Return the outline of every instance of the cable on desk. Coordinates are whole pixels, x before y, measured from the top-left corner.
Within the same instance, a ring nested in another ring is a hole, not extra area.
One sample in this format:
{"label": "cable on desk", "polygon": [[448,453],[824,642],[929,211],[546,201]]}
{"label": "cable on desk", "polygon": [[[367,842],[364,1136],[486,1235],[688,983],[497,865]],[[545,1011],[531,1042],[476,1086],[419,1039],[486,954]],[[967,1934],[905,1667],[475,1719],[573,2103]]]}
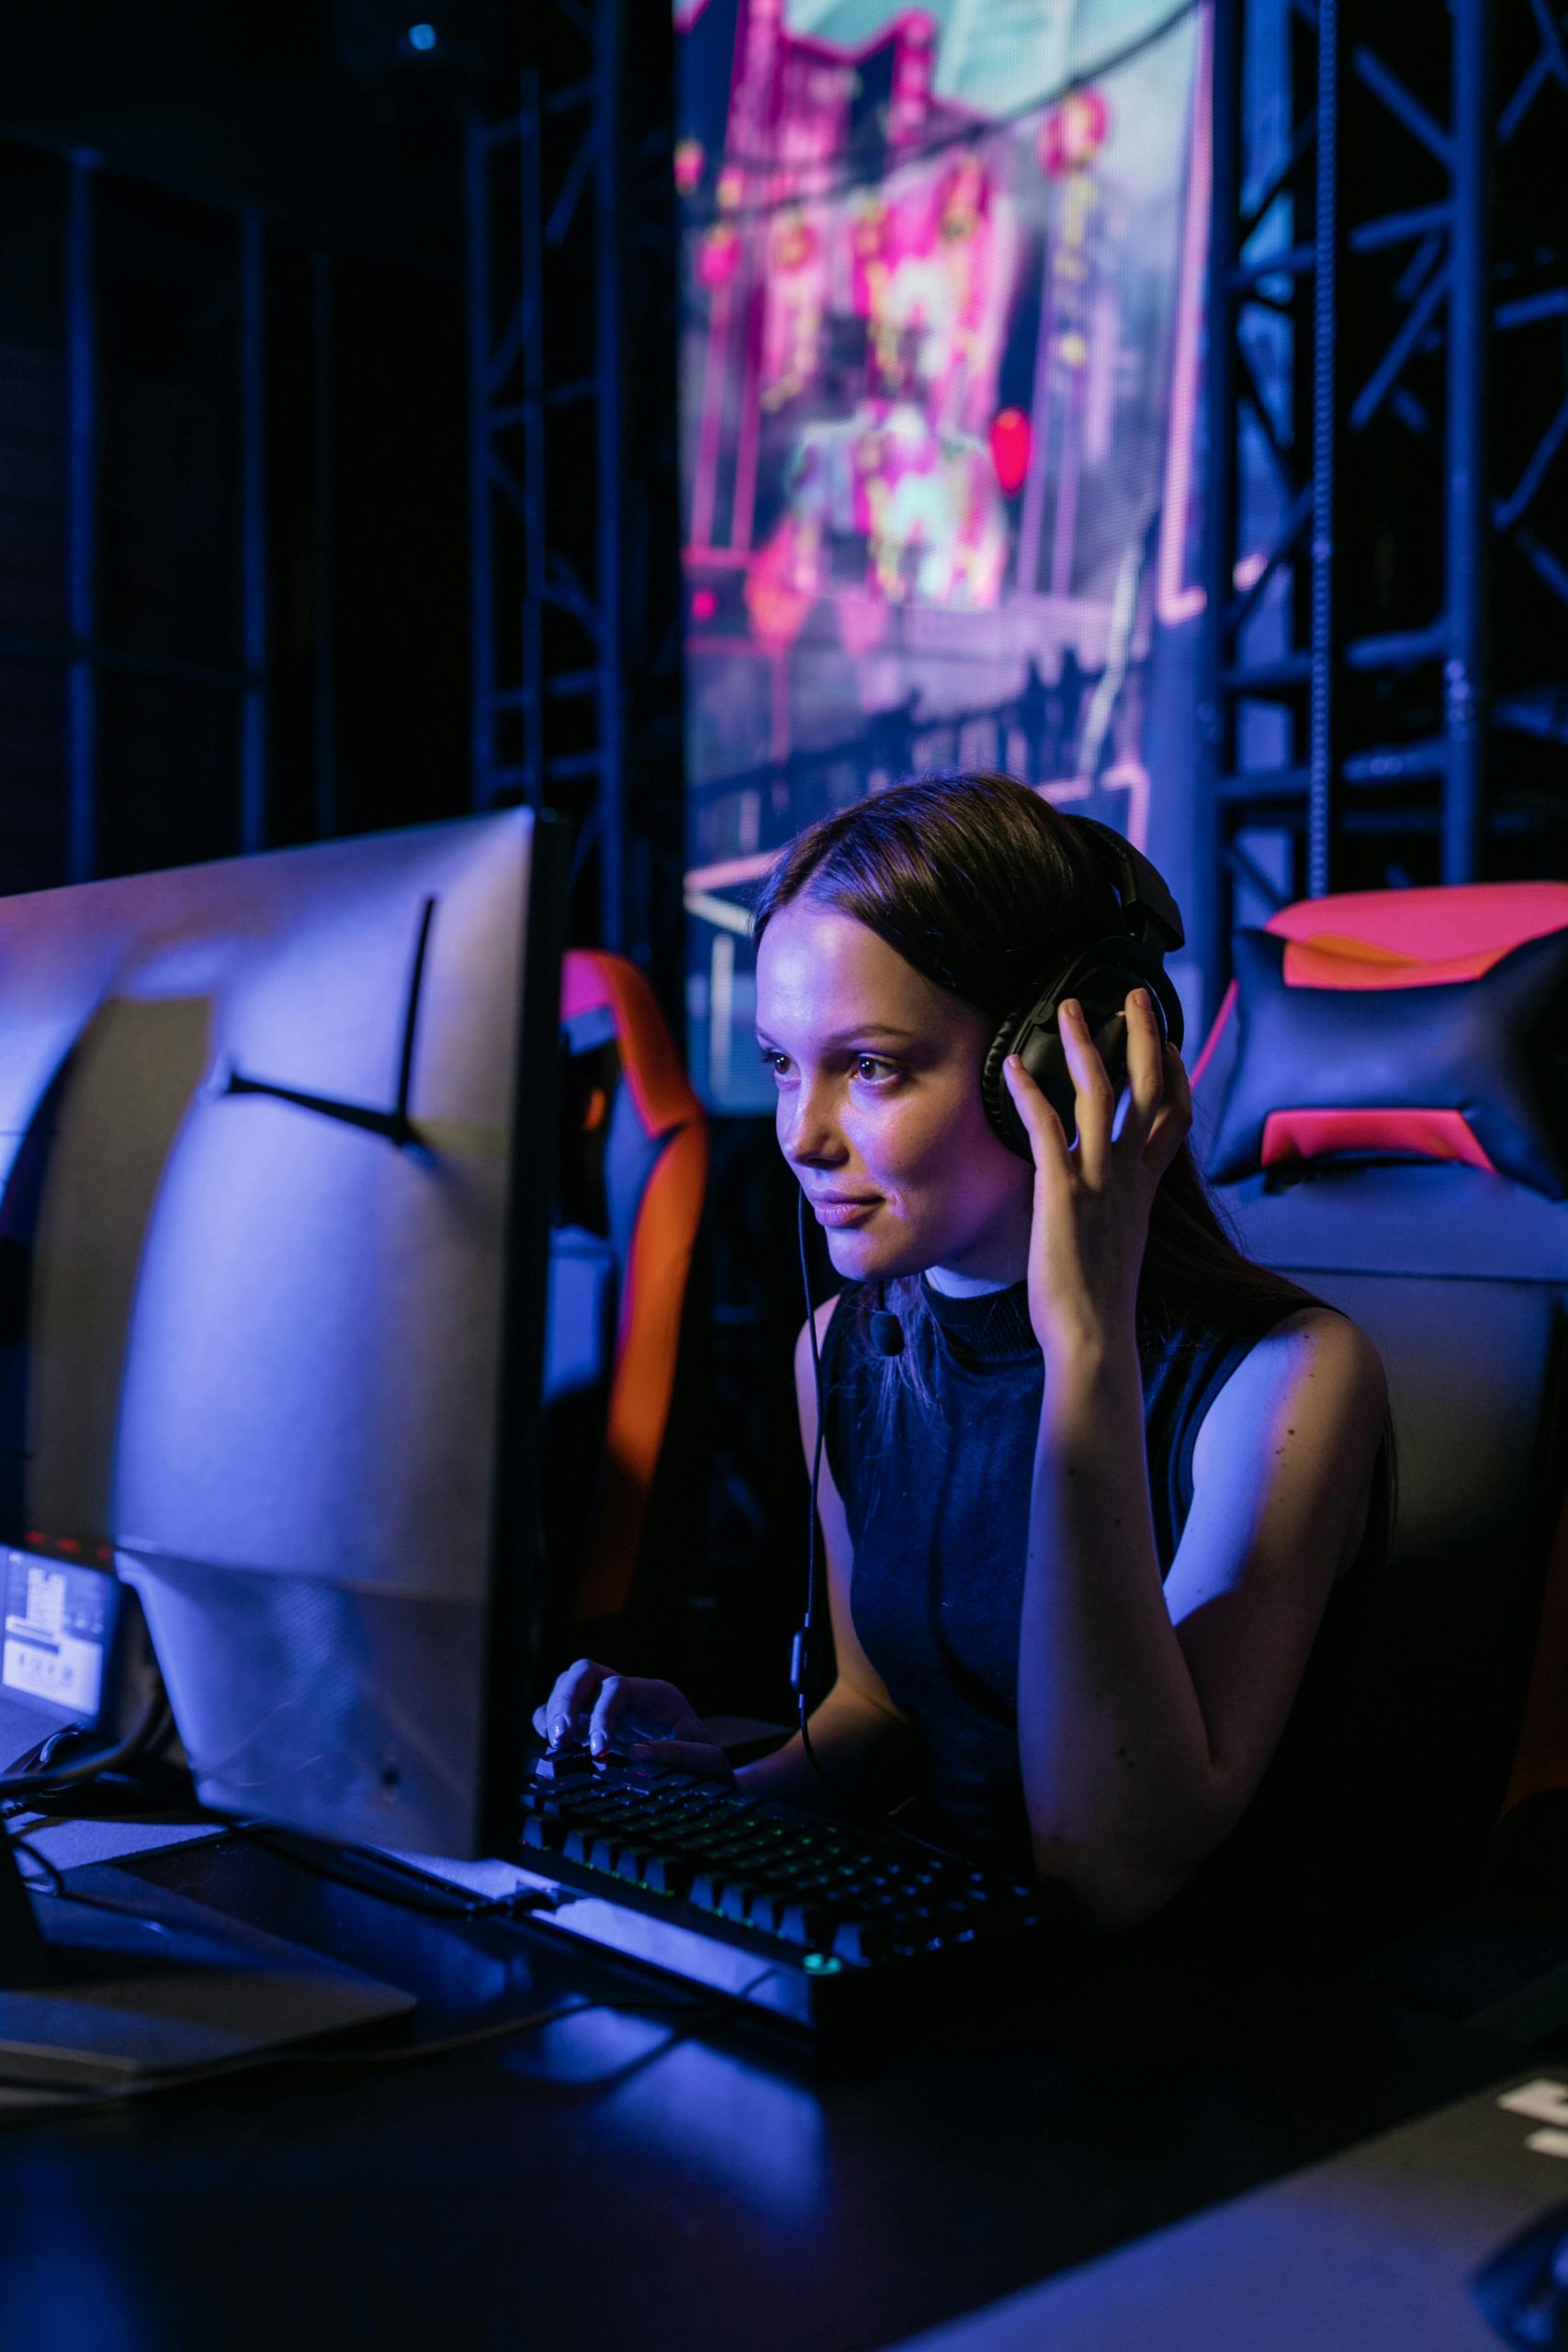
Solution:
{"label": "cable on desk", "polygon": [[671,2017],[677,2024],[725,2014],[735,2000],[747,1998],[778,1971],[771,1966],[733,1995],[719,1998],[630,2003],[606,1997],[562,2003],[550,2009],[529,2013],[520,2019],[503,2020],[433,2042],[387,2050],[321,2052],[312,2059],[308,2052],[297,2053],[297,2062],[338,2065],[371,2065],[401,2063],[446,2054],[554,2022],[558,2018],[601,2010],[643,2017]]}
{"label": "cable on desk", "polygon": [[[504,1895],[466,1897],[445,1889],[441,1881],[398,1858],[376,1849],[334,1841],[323,1847],[323,1854],[303,1849],[276,1825],[251,1817],[221,1815],[213,1816],[265,1851],[314,1876],[427,1917],[462,1921],[524,1917],[551,1907],[551,1899],[541,1892],[523,1888]],[[378,1883],[375,1872],[403,1881],[443,1898],[433,1902]],[[358,1875],[341,1866],[343,1861],[363,1862],[367,1867]]]}
{"label": "cable on desk", "polygon": [[7,1833],[12,1850],[22,1853],[44,1873],[43,1882],[34,1879],[25,1882],[32,1891],[46,1891],[51,1898],[103,1912],[150,1928],[168,1941],[167,1925],[151,1916],[70,1886],[58,1864],[25,1835],[13,1829]]}
{"label": "cable on desk", "polygon": [[[539,2030],[568,2018],[605,2011],[622,2015],[672,2018],[677,2026],[727,2014],[735,1999],[746,1997],[777,1971],[769,1967],[733,1996],[709,2000],[633,2002],[607,1996],[570,2000],[436,2041],[371,2050],[324,2052],[305,2049],[237,2057],[200,2067],[175,2071],[104,2090],[51,2094],[45,2113],[68,2114],[120,2106],[135,2098],[193,2087],[234,2075],[263,2074],[290,2066],[362,2066],[392,2065],[453,2054],[475,2046]],[[0,2107],[0,2121],[31,2120],[40,2109],[22,2109],[10,2116]],[[677,2031],[660,2048],[659,2055],[681,2038]],[[11,2086],[36,2090],[38,2085],[28,2082]],[[0,2091],[7,2086],[7,2078],[0,2074]]]}
{"label": "cable on desk", "polygon": [[[551,1907],[552,1898],[541,1891],[520,1888],[508,1894],[467,1896],[446,1888],[440,1880],[389,1853],[340,1841],[324,1844],[321,1855],[290,1839],[289,1833],[266,1820],[203,1807],[203,1814],[216,1827],[237,1834],[279,1860],[321,1879],[423,1916],[463,1922],[492,1918],[518,1918]],[[423,1899],[385,1880],[402,1881],[437,1899]],[[41,1867],[59,1874],[39,1848],[28,1848]],[[65,1889],[65,1899],[89,1900]],[[344,1866],[353,1861],[366,1866],[357,1871]]]}
{"label": "cable on desk", "polygon": [[[94,2091],[51,2092],[45,2112],[62,2114],[119,2107],[134,2099],[173,2092],[242,2075],[259,2075],[288,2067],[325,2063],[321,2054],[304,2050],[244,2055],[199,2066],[144,2076],[137,2082]],[[474,2039],[492,2039],[537,2030],[566,2016],[619,2005],[604,2000],[560,2004],[482,2030]],[[404,2062],[426,2054],[446,2054],[446,2044],[416,2044],[393,2051],[337,2053],[333,2064],[357,2057],[360,2064]],[[0,2074],[0,2088],[38,2089],[36,2082],[12,2080]],[[0,2106],[0,2126],[11,2119]],[[17,2110],[17,2120],[39,2110]]]}
{"label": "cable on desk", "polygon": [[141,1715],[125,1735],[112,1746],[58,1768],[0,1773],[0,1801],[39,1798],[91,1780],[130,1761],[161,1736],[170,1719],[168,1701],[161,1682],[157,1682]]}
{"label": "cable on desk", "polygon": [[499,2041],[540,2029],[563,2018],[608,2008],[637,2015],[671,2015],[673,2005],[633,2005],[587,1998],[561,2002],[554,2007],[426,2043],[413,2043],[401,2048],[297,2053],[288,2063],[354,2067],[370,2067],[400,2064],[452,2054],[494,2041]]}

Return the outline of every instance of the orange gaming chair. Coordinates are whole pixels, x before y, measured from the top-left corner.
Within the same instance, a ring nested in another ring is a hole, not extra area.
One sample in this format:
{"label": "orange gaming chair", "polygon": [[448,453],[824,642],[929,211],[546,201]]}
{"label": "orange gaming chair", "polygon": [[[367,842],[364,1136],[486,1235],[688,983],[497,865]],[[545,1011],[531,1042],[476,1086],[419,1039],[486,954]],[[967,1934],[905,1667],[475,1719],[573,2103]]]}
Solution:
{"label": "orange gaming chair", "polygon": [[705,1117],[648,981],[626,959],[598,951],[574,950],[565,957],[562,980],[564,1115],[558,1211],[552,1232],[545,1385],[547,1448],[546,1539],[556,1592],[573,1596],[562,1612],[578,1621],[619,1616],[631,1595],[649,1494],[670,1411],[687,1280],[705,1189],[708,1150]]}
{"label": "orange gaming chair", "polygon": [[[1373,1638],[1376,1781],[1389,1857],[1408,1867],[1406,1917],[1473,1886],[1502,1810],[1537,1790],[1568,1787],[1568,883],[1527,882],[1342,895],[1289,905],[1236,941],[1238,976],[1195,1069],[1196,1143],[1220,1202],[1250,1252],[1350,1314],[1379,1345],[1389,1376],[1398,1453],[1398,1523]],[[1388,1927],[1400,1924],[1391,1869]]]}

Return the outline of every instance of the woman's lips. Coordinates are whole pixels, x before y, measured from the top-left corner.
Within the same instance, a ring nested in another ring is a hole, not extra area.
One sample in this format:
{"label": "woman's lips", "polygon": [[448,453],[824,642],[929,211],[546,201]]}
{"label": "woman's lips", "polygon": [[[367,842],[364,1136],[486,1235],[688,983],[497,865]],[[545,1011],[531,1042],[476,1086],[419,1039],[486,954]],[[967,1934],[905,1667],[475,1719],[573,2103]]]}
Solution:
{"label": "woman's lips", "polygon": [[818,1198],[812,1204],[818,1221],[826,1227],[852,1227],[863,1223],[874,1211],[879,1204],[878,1199],[845,1199]]}

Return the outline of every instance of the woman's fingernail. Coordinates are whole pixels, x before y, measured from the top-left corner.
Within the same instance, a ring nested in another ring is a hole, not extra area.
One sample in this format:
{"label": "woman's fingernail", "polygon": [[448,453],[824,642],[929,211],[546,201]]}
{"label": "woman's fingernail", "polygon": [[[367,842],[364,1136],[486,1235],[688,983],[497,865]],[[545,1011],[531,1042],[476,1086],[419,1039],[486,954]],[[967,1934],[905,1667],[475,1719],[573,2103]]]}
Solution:
{"label": "woman's fingernail", "polygon": [[591,1736],[590,1745],[592,1753],[595,1756],[602,1754],[608,1745],[606,1735],[601,1730],[595,1730]]}
{"label": "woman's fingernail", "polygon": [[651,1746],[646,1742],[640,1742],[633,1745],[630,1749],[630,1756],[633,1761],[649,1760],[653,1753]]}
{"label": "woman's fingernail", "polygon": [[549,1743],[552,1747],[559,1745],[566,1735],[567,1725],[565,1719],[558,1718],[550,1724],[548,1732]]}

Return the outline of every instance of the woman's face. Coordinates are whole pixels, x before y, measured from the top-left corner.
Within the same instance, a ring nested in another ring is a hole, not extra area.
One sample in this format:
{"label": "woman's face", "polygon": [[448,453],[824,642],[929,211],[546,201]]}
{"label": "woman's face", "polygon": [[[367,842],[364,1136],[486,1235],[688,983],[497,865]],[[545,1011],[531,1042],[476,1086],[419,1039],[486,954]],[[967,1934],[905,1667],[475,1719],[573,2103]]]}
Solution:
{"label": "woman's face", "polygon": [[1026,1271],[1033,1171],[996,1136],[983,1109],[979,1074],[991,1031],[983,1014],[930,982],[874,933],[842,912],[803,898],[792,901],[771,920],[757,951],[758,1046],[776,1078],[778,1140],[827,1236],[832,1263],[847,1278],[878,1280],[938,1267],[972,1279],[1010,1283]]}

